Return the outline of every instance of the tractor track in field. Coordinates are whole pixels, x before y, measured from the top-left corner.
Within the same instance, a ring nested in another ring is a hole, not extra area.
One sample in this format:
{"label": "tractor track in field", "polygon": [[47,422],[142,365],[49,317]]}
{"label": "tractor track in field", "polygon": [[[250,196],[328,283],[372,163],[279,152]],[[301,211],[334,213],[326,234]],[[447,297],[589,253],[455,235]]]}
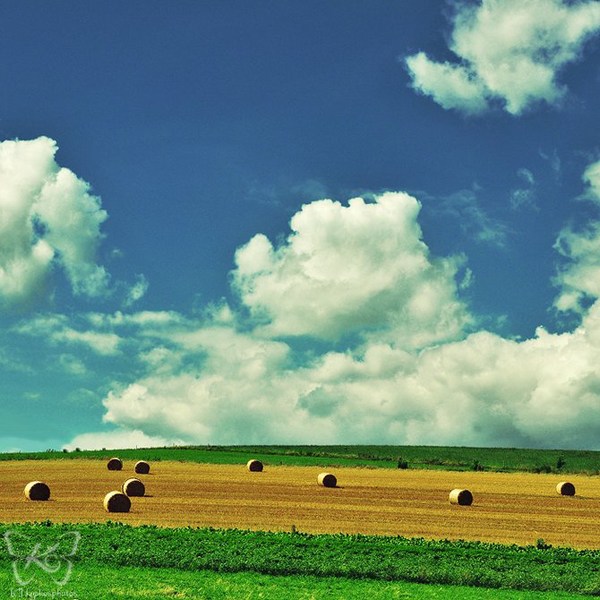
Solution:
{"label": "tractor track in field", "polygon": [[[353,533],[443,539],[460,539],[529,545],[541,538],[552,545],[600,549],[600,478],[581,475],[560,476],[543,474],[435,471],[353,468],[335,468],[339,487],[324,488],[317,485],[318,467],[265,466],[264,472],[250,473],[244,465],[219,465],[163,461],[152,463],[149,475],[136,475],[133,471],[134,461],[125,461],[123,471],[108,471],[104,460],[69,460],[6,461],[0,464],[0,521],[5,523],[43,521],[75,523],[117,521],[134,525],[154,525],[168,527],[206,527],[282,531],[293,530],[314,533]],[[105,493],[119,488],[131,476],[138,476],[146,485],[146,497],[133,499],[130,513],[106,513],[102,503]],[[51,487],[51,500],[38,502],[27,500],[23,492],[25,485],[32,480],[42,480]],[[450,505],[447,498],[451,489],[468,488],[475,495],[472,506]],[[566,478],[575,485],[577,493],[574,497],[559,496],[555,484]]]}

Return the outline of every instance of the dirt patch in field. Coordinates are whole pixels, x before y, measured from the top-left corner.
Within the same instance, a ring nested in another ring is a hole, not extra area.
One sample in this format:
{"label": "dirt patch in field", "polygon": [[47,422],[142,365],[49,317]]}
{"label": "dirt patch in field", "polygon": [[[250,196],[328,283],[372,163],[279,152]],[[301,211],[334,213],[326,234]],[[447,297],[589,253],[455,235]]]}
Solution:
{"label": "dirt patch in field", "polygon": [[[81,460],[0,462],[0,522],[20,522],[49,520],[57,522],[99,522],[110,520],[137,525],[212,527],[290,531],[292,527],[305,532],[335,532],[492,541],[504,543],[533,544],[541,538],[550,544],[600,549],[600,477],[569,476],[577,491],[576,497],[559,496],[556,491],[557,477],[552,475],[343,468],[335,469],[338,488],[323,488],[316,483],[320,468],[306,467],[265,466],[263,473],[250,473],[244,465],[212,465],[172,462],[153,462],[151,474],[139,476],[146,486],[146,496],[132,499],[131,512],[124,514],[105,513],[102,500],[108,491],[120,489],[123,482],[133,475],[134,462],[124,464],[123,471],[107,471],[105,461]],[[30,502],[23,494],[25,483],[35,479],[44,480],[51,488],[51,499],[43,503]],[[474,494],[472,506],[450,505],[448,495],[453,488],[467,488]]]}

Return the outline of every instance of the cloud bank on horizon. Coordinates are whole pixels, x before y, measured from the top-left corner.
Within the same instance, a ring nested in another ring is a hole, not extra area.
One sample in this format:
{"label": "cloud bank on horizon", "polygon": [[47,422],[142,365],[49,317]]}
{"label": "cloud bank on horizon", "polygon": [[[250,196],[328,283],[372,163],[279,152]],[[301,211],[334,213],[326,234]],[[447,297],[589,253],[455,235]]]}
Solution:
{"label": "cloud bank on horizon", "polygon": [[459,60],[455,62],[436,62],[423,52],[408,56],[405,61],[415,90],[430,97],[444,109],[454,109],[469,115],[480,115],[498,104],[511,115],[519,115],[537,104],[559,105],[567,94],[567,89],[558,79],[563,69],[580,58],[586,42],[600,30],[600,4],[595,0],[566,4],[560,0],[484,0],[480,5],[463,3],[456,4],[449,48]]}
{"label": "cloud bank on horizon", "polygon": [[[294,210],[288,231],[277,236],[257,232],[236,246],[229,275],[230,297],[204,304],[189,314],[168,307],[134,310],[152,283],[142,274],[131,284],[116,283],[99,258],[108,213],[87,182],[56,162],[57,143],[48,137],[0,142],[0,309],[12,317],[7,330],[13,340],[28,340],[56,356],[56,364],[71,376],[74,387],[99,364],[104,374],[95,399],[103,414],[96,430],[84,430],[64,445],[70,449],[180,444],[359,443],[578,448],[600,449],[600,178],[600,160],[590,152],[581,180],[588,221],[582,225],[566,221],[555,237],[556,270],[552,282],[557,292],[551,310],[574,317],[576,325],[558,334],[539,327],[529,339],[499,335],[468,301],[473,278],[467,253],[436,254],[422,227],[423,202],[418,192],[399,189],[350,195],[342,200],[318,196]],[[482,116],[499,105],[512,119],[544,103],[559,108],[570,92],[559,77],[582,56],[588,41],[600,31],[600,3],[591,1],[565,3],[558,0],[487,0],[456,4],[449,47],[458,60],[438,63],[420,51],[404,61],[416,93],[431,97],[441,108]],[[478,241],[502,249],[508,245],[509,229],[487,216],[471,191],[446,197],[436,208],[441,217],[462,218],[461,225]],[[507,203],[513,211],[537,211],[537,179],[532,171],[522,166]],[[57,289],[65,285],[73,296],[99,301],[111,295],[119,285],[127,290],[118,310],[72,310],[56,301]],[[0,365],[28,372],[0,348]]]}

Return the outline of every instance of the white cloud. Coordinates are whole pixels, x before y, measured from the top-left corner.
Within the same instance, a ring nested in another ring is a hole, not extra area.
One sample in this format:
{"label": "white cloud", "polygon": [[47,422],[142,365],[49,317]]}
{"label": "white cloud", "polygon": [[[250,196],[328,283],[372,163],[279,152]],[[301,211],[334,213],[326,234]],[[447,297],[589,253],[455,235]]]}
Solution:
{"label": "white cloud", "polygon": [[106,356],[118,354],[121,338],[113,332],[99,331],[90,328],[84,329],[77,329],[69,324],[69,320],[64,315],[47,315],[34,318],[22,323],[14,328],[15,333],[44,338],[47,342],[57,345],[63,344],[70,345],[74,344],[84,346],[98,354]]}
{"label": "white cloud", "polygon": [[97,328],[132,327],[142,328],[147,331],[155,329],[168,328],[185,325],[186,321],[185,317],[173,311],[141,311],[134,313],[125,313],[117,310],[114,314],[96,313],[88,313],[85,318],[91,325]]}
{"label": "white cloud", "polygon": [[[580,314],[584,314],[586,310],[586,302],[600,298],[600,221],[596,220],[588,223],[584,229],[577,229],[572,226],[565,227],[559,235],[554,248],[569,262],[559,270],[554,282],[561,290],[554,304],[559,311],[573,311]],[[596,204],[600,204],[600,160],[589,165],[584,173],[583,179],[588,185],[587,191],[583,198]]]}
{"label": "white cloud", "polygon": [[425,53],[420,52],[406,59],[406,64],[413,80],[414,89],[425,95],[431,96],[435,102],[446,109],[457,109],[468,114],[478,114],[488,109],[487,91],[485,86],[476,76],[465,67],[448,63],[438,63],[430,60]]}
{"label": "white cloud", "polygon": [[128,289],[124,304],[125,307],[130,307],[144,297],[147,291],[149,286],[149,282],[144,275],[138,275],[136,278],[136,283],[134,284]]}
{"label": "white cloud", "polygon": [[75,293],[81,293],[91,296],[102,295],[106,290],[108,276],[104,268],[95,264],[96,251],[101,239],[100,227],[107,217],[107,213],[101,208],[99,199],[89,194],[89,185],[66,168],[61,168],[46,179],[33,206],[33,217],[46,228],[43,237],[55,250],[59,261],[65,270]]}
{"label": "white cloud", "polygon": [[290,224],[293,233],[276,249],[264,235],[257,235],[236,252],[233,285],[253,316],[264,323],[263,335],[306,335],[332,340],[353,332],[386,331],[396,343],[419,346],[459,335],[468,319],[465,308],[457,298],[455,276],[460,264],[459,258],[432,259],[423,241],[417,219],[420,208],[418,201],[407,194],[388,192],[375,198],[375,202],[366,202],[361,198],[351,199],[347,206],[331,200],[321,200],[305,205],[293,217]]}
{"label": "white cloud", "polygon": [[595,369],[600,359],[600,307],[594,307],[577,331],[558,335],[539,330],[534,338],[519,343],[487,332],[475,333],[460,341],[433,346],[415,354],[375,340],[347,352],[327,352],[303,365],[296,362],[291,346],[259,337],[254,333],[241,334],[225,327],[200,326],[179,338],[181,358],[192,352],[205,352],[206,361],[184,372],[164,370],[154,373],[105,398],[106,422],[170,440],[178,438],[187,443],[361,443],[497,445],[553,447],[597,447],[600,406],[600,380]]}
{"label": "white cloud", "polygon": [[[150,433],[168,438],[179,437],[191,443],[237,443],[245,441],[258,443],[267,440],[315,440],[319,428],[294,410],[299,387],[303,391],[308,388],[300,371],[295,370],[289,360],[289,347],[283,343],[238,333],[229,328],[206,326],[177,337],[180,342],[179,352],[183,360],[186,355],[203,353],[206,360],[181,372],[178,365],[175,372],[151,370],[151,374],[121,390],[109,394],[104,402],[106,408],[105,421],[130,428],[138,428]],[[164,366],[173,360],[169,355]]]}
{"label": "white cloud", "polygon": [[116,334],[91,331],[79,331],[69,328],[66,328],[52,332],[51,337],[54,342],[64,342],[70,344],[80,344],[86,346],[101,355],[113,355],[119,352],[118,346],[121,340]]}
{"label": "white cloud", "polygon": [[182,443],[179,439],[170,440],[157,436],[149,436],[138,430],[117,429],[113,431],[86,433],[77,436],[70,442],[63,447],[72,452],[77,448],[84,450],[116,449],[127,448],[138,448],[161,447],[173,445]]}
{"label": "white cloud", "polygon": [[567,2],[559,0],[484,0],[479,5],[460,3],[454,17],[450,48],[459,59],[458,63],[437,63],[421,52],[407,58],[406,63],[414,89],[431,97],[445,109],[456,109],[467,114],[482,113],[497,101],[501,102],[508,113],[515,115],[521,114],[534,103],[542,101],[553,106],[560,103],[567,90],[557,80],[562,68],[579,59],[585,42],[600,30],[600,3],[595,1]]}
{"label": "white cloud", "polygon": [[589,191],[587,198],[597,203],[600,203],[600,160],[589,165],[584,172],[583,179],[589,186]]}
{"label": "white cloud", "polygon": [[[349,360],[347,356],[331,355],[324,360],[319,373],[318,404],[313,410],[317,415],[324,405],[332,408],[328,416],[337,425],[336,436],[337,440],[376,439],[405,443],[487,445],[491,444],[562,447],[595,447],[597,443],[597,426],[600,409],[597,377],[594,366],[599,357],[597,316],[588,320],[585,326],[572,334],[552,335],[540,330],[535,338],[519,343],[485,332],[474,334],[461,341],[430,348],[417,356],[397,355],[394,362],[392,349],[379,347],[377,360],[365,354]],[[388,360],[381,362],[381,354]],[[308,411],[312,406],[305,402]]]}
{"label": "white cloud", "polygon": [[54,141],[44,136],[30,141],[0,141],[0,177],[2,184],[0,193],[0,304],[13,305],[32,303],[45,293],[50,274],[55,265],[62,267],[70,283],[74,293],[97,296],[106,292],[108,277],[105,269],[95,263],[95,254],[102,237],[100,227],[107,216],[98,198],[89,194],[89,186],[67,169],[59,167],[54,159],[57,148]]}

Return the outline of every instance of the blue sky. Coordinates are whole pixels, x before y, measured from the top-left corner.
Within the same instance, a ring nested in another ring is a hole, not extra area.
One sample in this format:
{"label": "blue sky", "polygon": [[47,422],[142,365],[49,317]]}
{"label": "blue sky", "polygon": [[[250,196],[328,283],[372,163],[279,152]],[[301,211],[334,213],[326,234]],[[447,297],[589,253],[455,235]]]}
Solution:
{"label": "blue sky", "polygon": [[92,6],[69,0],[51,4],[26,0],[1,7],[0,93],[0,450],[208,443],[388,443],[597,448],[600,429],[600,214],[600,1],[333,1],[105,2]]}

